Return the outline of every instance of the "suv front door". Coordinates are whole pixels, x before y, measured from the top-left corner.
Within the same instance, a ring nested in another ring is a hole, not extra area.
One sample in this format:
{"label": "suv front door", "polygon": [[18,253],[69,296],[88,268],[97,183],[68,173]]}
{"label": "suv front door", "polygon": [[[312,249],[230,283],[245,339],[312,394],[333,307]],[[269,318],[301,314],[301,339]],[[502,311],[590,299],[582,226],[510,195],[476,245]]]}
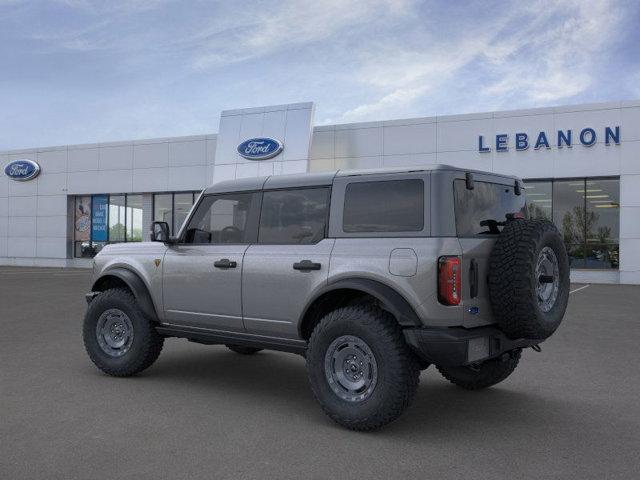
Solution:
{"label": "suv front door", "polygon": [[242,284],[244,324],[248,333],[298,339],[297,321],[311,293],[327,282],[330,256],[335,240],[326,238],[330,189],[326,187],[310,187],[267,191],[263,195],[258,238],[258,243],[250,246],[245,253]]}
{"label": "suv front door", "polygon": [[200,202],[181,235],[181,241],[169,247],[164,257],[163,278],[163,298],[165,321],[171,324],[227,331],[244,331],[242,316],[241,283],[244,255],[250,243],[255,240],[260,197],[258,193],[234,193],[204,196]]}

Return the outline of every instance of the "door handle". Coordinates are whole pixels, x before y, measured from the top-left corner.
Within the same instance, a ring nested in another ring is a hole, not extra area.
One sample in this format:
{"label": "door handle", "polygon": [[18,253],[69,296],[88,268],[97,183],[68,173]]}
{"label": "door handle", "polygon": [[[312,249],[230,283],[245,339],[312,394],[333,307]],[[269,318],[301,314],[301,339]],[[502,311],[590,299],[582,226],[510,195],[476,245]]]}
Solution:
{"label": "door handle", "polygon": [[313,262],[309,260],[302,260],[302,261],[294,263],[293,265],[293,269],[302,271],[319,270],[321,269],[321,264],[319,263]]}
{"label": "door handle", "polygon": [[214,267],[224,269],[232,268],[236,268],[237,266],[237,262],[235,261],[230,261],[229,259],[225,258],[221,259],[214,262]]}

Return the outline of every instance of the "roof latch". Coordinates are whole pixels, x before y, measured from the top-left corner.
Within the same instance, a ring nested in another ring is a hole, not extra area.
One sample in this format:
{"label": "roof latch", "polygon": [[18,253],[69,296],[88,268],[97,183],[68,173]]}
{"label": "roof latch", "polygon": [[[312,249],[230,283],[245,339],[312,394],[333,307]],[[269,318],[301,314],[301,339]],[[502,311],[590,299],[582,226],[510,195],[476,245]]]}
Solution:
{"label": "roof latch", "polygon": [[475,189],[474,188],[474,181],[473,174],[469,172],[465,172],[466,189],[471,190]]}

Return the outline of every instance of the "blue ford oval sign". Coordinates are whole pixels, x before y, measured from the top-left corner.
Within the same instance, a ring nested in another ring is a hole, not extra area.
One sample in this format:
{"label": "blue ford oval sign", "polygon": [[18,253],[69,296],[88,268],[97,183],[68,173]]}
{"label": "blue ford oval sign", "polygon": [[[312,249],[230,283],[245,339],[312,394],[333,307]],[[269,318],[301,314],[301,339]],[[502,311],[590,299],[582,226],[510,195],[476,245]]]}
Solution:
{"label": "blue ford oval sign", "polygon": [[39,164],[31,160],[25,159],[13,161],[6,165],[4,171],[7,176],[13,180],[20,181],[27,181],[37,177],[40,172],[40,168]]}
{"label": "blue ford oval sign", "polygon": [[241,143],[237,148],[238,153],[243,157],[252,160],[262,160],[274,157],[280,153],[283,149],[283,144],[278,140],[270,138],[252,138]]}

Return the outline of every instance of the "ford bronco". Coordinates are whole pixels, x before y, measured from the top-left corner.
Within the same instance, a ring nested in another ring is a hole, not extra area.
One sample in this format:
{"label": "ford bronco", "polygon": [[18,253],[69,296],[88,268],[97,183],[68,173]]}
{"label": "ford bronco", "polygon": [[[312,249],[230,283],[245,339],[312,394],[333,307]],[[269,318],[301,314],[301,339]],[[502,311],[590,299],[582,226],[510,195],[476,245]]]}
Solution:
{"label": "ford bronco", "polygon": [[433,364],[447,380],[465,389],[481,389],[501,382],[515,370],[524,348],[536,348],[557,329],[566,310],[569,290],[569,263],[562,237],[550,221],[527,219],[524,184],[514,177],[438,165],[411,169],[352,171],[242,179],[217,183],[203,191],[177,235],[171,237],[166,222],[153,222],[149,242],[107,245],[94,259],[94,276],[82,332],[89,358],[106,374],[129,377],[151,366],[160,354],[165,338],[178,337],[205,344],[221,344],[242,355],[252,355],[265,348],[304,355],[312,392],[326,413],[338,423],[353,430],[372,430],[395,420],[410,404],[416,392],[421,370]]}

